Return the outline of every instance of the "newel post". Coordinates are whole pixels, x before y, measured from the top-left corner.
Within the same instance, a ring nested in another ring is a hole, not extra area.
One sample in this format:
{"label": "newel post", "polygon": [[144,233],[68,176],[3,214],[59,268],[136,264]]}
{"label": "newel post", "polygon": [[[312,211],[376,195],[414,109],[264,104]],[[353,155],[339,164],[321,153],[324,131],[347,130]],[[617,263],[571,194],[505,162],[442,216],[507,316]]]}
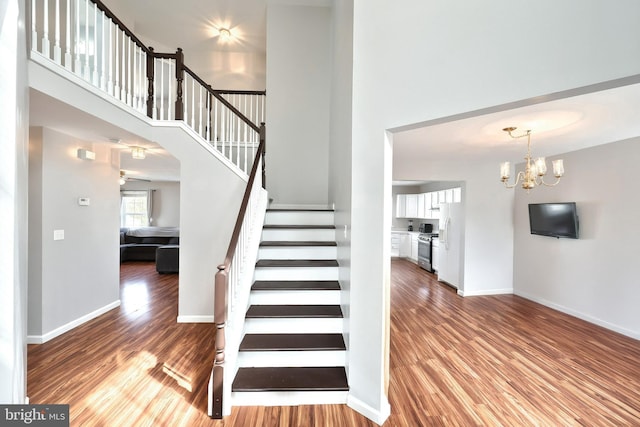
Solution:
{"label": "newel post", "polygon": [[216,329],[215,338],[215,356],[213,370],[213,378],[212,397],[211,395],[212,418],[218,419],[222,419],[223,415],[223,385],[225,354],[225,325],[226,323],[228,276],[225,265],[218,265],[218,271],[215,276],[214,301],[214,321]]}
{"label": "newel post", "polygon": [[184,118],[183,86],[184,74],[184,55],[182,49],[178,48],[176,52],[176,71],[177,91],[175,105],[175,120],[183,120]]}
{"label": "newel post", "polygon": [[147,54],[147,61],[146,65],[147,67],[146,71],[148,83],[147,106],[147,116],[153,119],[154,93],[154,64],[155,60],[154,51],[153,47],[149,47]]}
{"label": "newel post", "polygon": [[266,189],[266,164],[265,160],[266,148],[266,126],[263,121],[260,126],[259,139],[260,137],[260,143],[263,143],[262,160],[262,185],[263,189]]}

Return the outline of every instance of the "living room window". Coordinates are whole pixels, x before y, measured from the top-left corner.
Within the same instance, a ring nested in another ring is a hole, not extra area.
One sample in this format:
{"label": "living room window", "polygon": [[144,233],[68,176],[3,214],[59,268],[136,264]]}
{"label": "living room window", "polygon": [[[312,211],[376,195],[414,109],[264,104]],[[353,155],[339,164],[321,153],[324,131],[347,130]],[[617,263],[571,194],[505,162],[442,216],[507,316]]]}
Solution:
{"label": "living room window", "polygon": [[150,226],[152,219],[151,215],[152,207],[152,190],[125,190],[121,192],[121,227],[143,227]]}

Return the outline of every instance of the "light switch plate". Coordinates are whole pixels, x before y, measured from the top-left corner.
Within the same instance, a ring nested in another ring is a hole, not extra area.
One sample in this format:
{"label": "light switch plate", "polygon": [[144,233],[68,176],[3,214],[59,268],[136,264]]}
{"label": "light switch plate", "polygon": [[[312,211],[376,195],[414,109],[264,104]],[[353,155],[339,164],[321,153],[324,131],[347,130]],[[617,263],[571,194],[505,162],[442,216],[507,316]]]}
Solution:
{"label": "light switch plate", "polygon": [[64,240],[64,230],[54,230],[54,237],[53,235],[54,240]]}
{"label": "light switch plate", "polygon": [[82,197],[78,198],[78,204],[81,206],[89,206],[90,204],[90,198],[86,197]]}

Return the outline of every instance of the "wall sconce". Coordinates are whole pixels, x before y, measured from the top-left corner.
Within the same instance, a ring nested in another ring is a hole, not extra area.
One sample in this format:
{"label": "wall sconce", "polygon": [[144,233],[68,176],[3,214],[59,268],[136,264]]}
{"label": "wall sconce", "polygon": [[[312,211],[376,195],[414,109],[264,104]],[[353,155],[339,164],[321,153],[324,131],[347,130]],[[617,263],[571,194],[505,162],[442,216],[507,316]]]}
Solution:
{"label": "wall sconce", "polygon": [[85,149],[81,148],[77,149],[77,158],[84,160],[95,160],[95,152],[90,151]]}
{"label": "wall sconce", "polygon": [[146,151],[144,148],[140,147],[132,147],[131,149],[132,157],[133,159],[142,160],[140,159],[145,159],[146,155]]}

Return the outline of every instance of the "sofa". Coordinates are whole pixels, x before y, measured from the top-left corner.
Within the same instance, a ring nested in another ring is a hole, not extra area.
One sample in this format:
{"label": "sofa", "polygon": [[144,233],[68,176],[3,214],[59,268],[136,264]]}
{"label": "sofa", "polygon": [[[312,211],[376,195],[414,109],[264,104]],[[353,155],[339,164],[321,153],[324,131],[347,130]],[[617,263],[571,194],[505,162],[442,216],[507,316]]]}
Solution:
{"label": "sofa", "polygon": [[137,228],[120,228],[120,262],[133,261],[152,261],[156,262],[156,270],[160,273],[178,273],[179,247],[179,229],[175,227],[141,227]]}

